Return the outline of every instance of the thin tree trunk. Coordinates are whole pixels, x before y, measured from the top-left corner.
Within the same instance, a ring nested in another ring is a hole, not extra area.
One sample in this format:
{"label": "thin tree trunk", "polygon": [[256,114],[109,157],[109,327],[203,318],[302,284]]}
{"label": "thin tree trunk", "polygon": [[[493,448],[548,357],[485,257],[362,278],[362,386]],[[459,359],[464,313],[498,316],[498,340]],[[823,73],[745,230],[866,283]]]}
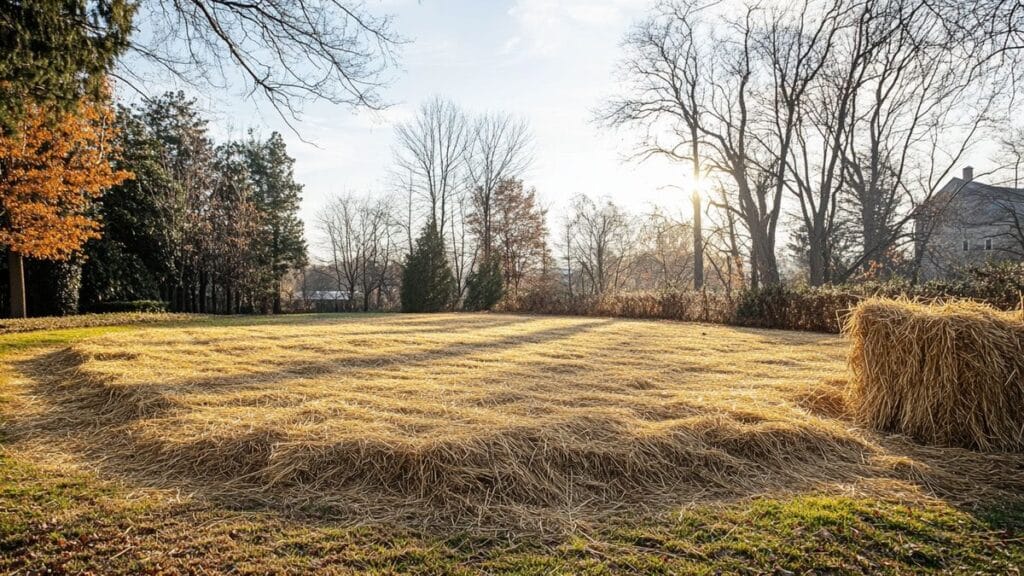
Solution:
{"label": "thin tree trunk", "polygon": [[23,318],[27,316],[23,259],[22,255],[10,249],[8,255],[8,260],[10,287],[10,314],[12,318]]}
{"label": "thin tree trunk", "polygon": [[198,298],[198,308],[200,313],[207,313],[207,300],[208,280],[208,276],[206,272],[201,272],[200,276]]}
{"label": "thin tree trunk", "polygon": [[694,190],[692,195],[693,211],[693,253],[694,257],[693,284],[695,290],[702,290],[704,283],[704,267],[703,254],[704,252],[702,230],[701,213],[701,198],[698,191]]}

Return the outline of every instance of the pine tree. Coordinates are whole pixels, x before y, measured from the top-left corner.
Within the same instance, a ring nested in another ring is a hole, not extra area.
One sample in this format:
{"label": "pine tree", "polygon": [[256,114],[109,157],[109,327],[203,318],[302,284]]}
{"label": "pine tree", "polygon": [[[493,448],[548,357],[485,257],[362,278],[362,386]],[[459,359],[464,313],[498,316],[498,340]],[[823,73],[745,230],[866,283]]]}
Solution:
{"label": "pine tree", "polygon": [[208,123],[198,110],[195,101],[179,91],[167,93],[148,102],[136,112],[150,138],[154,139],[156,165],[146,171],[147,180],[139,184],[148,201],[156,210],[152,215],[139,215],[140,224],[152,227],[159,249],[149,254],[161,276],[161,294],[175,311],[199,312],[198,296],[194,288],[201,271],[202,250],[207,238],[205,219],[213,176],[214,145],[208,131]]}
{"label": "pine tree", "polygon": [[0,0],[0,126],[0,132],[16,130],[18,123],[32,104],[69,111],[86,95],[96,99],[102,95],[105,76],[119,54],[127,47],[136,3],[127,0]]}
{"label": "pine tree", "polygon": [[457,288],[454,276],[447,260],[442,239],[435,224],[431,221],[424,229],[413,250],[408,256],[403,272],[400,295],[403,312],[435,312],[450,309]]}
{"label": "pine tree", "polygon": [[121,151],[118,167],[131,171],[135,177],[106,191],[98,204],[98,214],[104,225],[103,236],[86,245],[86,262],[83,270],[82,303],[89,310],[102,302],[164,299],[176,310],[181,300],[183,272],[195,238],[189,225],[208,186],[212,145],[207,135],[206,124],[195,109],[195,103],[180,92],[168,92],[134,108],[121,107],[117,112],[118,144]]}
{"label": "pine tree", "polygon": [[[211,198],[209,215],[210,235],[207,254],[210,275],[213,281],[213,305],[215,311],[219,309],[232,313],[241,308],[241,297],[249,288],[259,285],[262,264],[259,250],[260,214],[253,200],[253,184],[248,169],[244,146],[233,142],[219,147],[217,152],[216,179]],[[220,289],[223,307],[218,309],[217,293]]]}
{"label": "pine tree", "polygon": [[469,310],[491,310],[502,298],[504,294],[504,281],[500,256],[495,253],[483,261],[476,271],[471,274],[467,280],[467,294],[464,307]]}
{"label": "pine tree", "polygon": [[294,159],[287,155],[285,142],[279,133],[273,132],[268,140],[260,141],[251,134],[245,148],[249,171],[253,182],[253,199],[259,215],[260,229],[258,235],[265,282],[264,290],[271,298],[274,313],[281,313],[281,282],[288,272],[304,267],[307,262],[303,223],[298,214],[301,200],[302,185],[295,181],[293,171]]}

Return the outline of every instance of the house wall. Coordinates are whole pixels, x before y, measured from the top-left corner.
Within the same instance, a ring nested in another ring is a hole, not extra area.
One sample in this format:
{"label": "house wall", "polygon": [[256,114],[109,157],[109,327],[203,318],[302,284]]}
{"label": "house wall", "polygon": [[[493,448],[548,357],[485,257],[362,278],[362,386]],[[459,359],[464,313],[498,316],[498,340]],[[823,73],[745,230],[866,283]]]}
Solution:
{"label": "house wall", "polygon": [[[961,226],[952,225],[937,227],[926,244],[921,264],[920,275],[922,281],[945,278],[966,267],[982,265],[987,262],[1015,259],[1012,249],[1012,243],[1005,237],[1009,230],[1007,226],[999,225],[981,225]],[[986,250],[986,240],[991,240],[992,250]],[[962,250],[965,240],[968,244],[968,251]]]}
{"label": "house wall", "polygon": [[[915,225],[918,240],[917,247],[921,260],[920,279],[924,281],[949,277],[965,267],[978,266],[988,262],[1019,259],[1020,247],[1014,237],[1014,228],[1007,222],[1006,203],[999,203],[990,196],[970,190],[965,190],[962,195],[949,202],[941,214],[919,218]],[[986,250],[986,240],[991,240],[991,249]],[[969,244],[965,252],[963,245],[965,241]]]}

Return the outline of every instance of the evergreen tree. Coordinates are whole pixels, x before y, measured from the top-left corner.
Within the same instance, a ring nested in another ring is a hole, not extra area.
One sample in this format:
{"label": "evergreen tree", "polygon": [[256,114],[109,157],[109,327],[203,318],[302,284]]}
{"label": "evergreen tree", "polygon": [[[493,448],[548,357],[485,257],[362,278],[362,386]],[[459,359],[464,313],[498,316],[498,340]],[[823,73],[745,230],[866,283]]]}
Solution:
{"label": "evergreen tree", "polygon": [[288,156],[283,138],[275,131],[268,140],[260,141],[251,134],[244,148],[253,188],[253,199],[259,218],[258,244],[263,265],[264,293],[271,297],[274,314],[281,312],[281,283],[287,272],[304,267],[307,261],[302,221],[298,215],[301,199],[302,185],[294,181],[293,171],[294,159]]}
{"label": "evergreen tree", "polygon": [[[98,217],[104,225],[102,236],[86,244],[86,260],[83,268],[81,302],[83,310],[92,310],[102,302],[162,299],[161,283],[172,274],[171,248],[165,240],[171,235],[164,230],[165,222],[157,200],[158,194],[172,186],[172,177],[164,161],[164,144],[144,122],[144,111],[121,107],[116,115],[119,128],[118,144],[122,151],[117,167],[133,172],[134,178],[108,190],[98,203]],[[153,107],[168,96],[150,102]]]}
{"label": "evergreen tree", "polygon": [[30,102],[69,111],[84,96],[101,97],[106,73],[113,65],[117,56],[127,47],[136,3],[126,0],[0,0],[0,132],[17,128],[16,124],[26,112],[26,103]]}
{"label": "evergreen tree", "polygon": [[83,281],[83,307],[92,308],[104,301],[162,299],[174,310],[206,312],[280,311],[281,280],[291,271],[304,265],[306,256],[302,221],[297,217],[302,187],[293,180],[293,160],[287,155],[283,139],[276,133],[264,141],[254,137],[214,147],[194,102],[180,93],[169,93],[135,109],[119,111],[120,145],[125,151],[121,166],[135,173],[135,179],[115,187],[104,196],[97,212],[105,225],[103,237],[89,243]]}
{"label": "evergreen tree", "polygon": [[413,251],[408,255],[403,272],[400,293],[401,304],[403,312],[435,312],[449,309],[457,289],[455,279],[446,257],[443,241],[435,224],[431,221],[424,229],[421,235],[417,240]]}
{"label": "evergreen tree", "polygon": [[171,309],[179,311],[202,311],[204,299],[198,289],[203,273],[202,252],[207,240],[206,216],[214,171],[214,147],[207,130],[207,121],[199,114],[194,100],[179,92],[169,92],[133,110],[121,108],[118,117],[121,130],[120,145],[125,152],[121,166],[135,173],[135,179],[109,190],[101,201],[100,216],[105,225],[104,236],[87,249],[90,258],[84,271],[84,306],[89,307],[100,301],[152,299],[154,283],[160,299],[169,302]]}
{"label": "evergreen tree", "polygon": [[79,301],[82,266],[76,258],[63,261],[37,260],[28,260],[25,265],[26,289],[34,297],[28,301],[28,316],[64,316],[77,314],[79,310]]}
{"label": "evergreen tree", "polygon": [[476,271],[471,274],[467,280],[467,295],[465,300],[464,307],[469,310],[490,310],[500,301],[504,294],[504,281],[500,256],[495,253],[489,257],[485,258]]}
{"label": "evergreen tree", "polygon": [[153,261],[154,269],[160,276],[161,296],[175,311],[198,312],[203,311],[197,288],[203,271],[201,257],[207,234],[206,217],[214,171],[214,146],[208,132],[208,121],[198,112],[196,101],[179,92],[167,92],[161,97],[150,101],[136,112],[146,131],[147,137],[155,140],[155,165],[141,191],[146,197],[146,202],[156,211],[141,217],[152,220],[150,231],[154,235],[158,248],[147,255]]}
{"label": "evergreen tree", "polygon": [[209,216],[209,240],[206,252],[207,264],[212,281],[211,296],[215,310],[223,310],[230,313],[240,310],[244,294],[259,284],[263,266],[259,249],[260,215],[253,199],[253,186],[243,145],[233,141],[217,148],[216,179],[211,198]]}

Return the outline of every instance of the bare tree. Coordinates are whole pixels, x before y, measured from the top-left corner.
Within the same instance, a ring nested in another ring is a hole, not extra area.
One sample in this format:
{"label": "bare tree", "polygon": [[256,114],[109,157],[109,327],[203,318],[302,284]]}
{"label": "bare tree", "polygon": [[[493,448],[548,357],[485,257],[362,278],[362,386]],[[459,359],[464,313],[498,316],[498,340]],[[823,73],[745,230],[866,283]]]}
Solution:
{"label": "bare tree", "polygon": [[450,252],[449,257],[452,266],[452,270],[456,283],[456,302],[460,301],[466,292],[469,277],[476,264],[476,251],[472,243],[470,226],[468,222],[471,209],[470,204],[471,200],[465,192],[460,192],[453,200],[453,208],[450,212],[449,239]]}
{"label": "bare tree", "polygon": [[317,226],[323,235],[327,257],[324,264],[334,282],[334,289],[348,293],[350,307],[357,306],[357,295],[361,300],[358,304],[365,312],[373,305],[382,306],[389,283],[393,283],[394,266],[399,256],[398,239],[401,234],[392,196],[378,197],[348,194],[334,197],[319,217]]}
{"label": "bare tree", "polygon": [[359,223],[362,248],[359,252],[360,256],[362,307],[363,311],[369,311],[375,293],[377,306],[380,307],[382,301],[388,274],[395,255],[394,246],[394,236],[395,221],[390,197],[384,197],[375,199],[368,197],[359,205]]}
{"label": "bare tree", "polygon": [[364,245],[360,220],[361,200],[353,195],[348,194],[334,197],[323,212],[319,215],[317,226],[325,239],[328,252],[327,264],[334,278],[336,291],[347,292],[349,304],[353,303],[362,271]]}
{"label": "bare tree", "polygon": [[[701,15],[707,4],[689,0],[675,2],[663,0],[655,6],[653,15],[632,28],[625,41],[627,55],[620,66],[621,79],[628,87],[626,95],[613,99],[602,113],[601,120],[612,126],[641,126],[646,132],[640,143],[636,156],[642,159],[658,156],[690,163],[692,185],[696,186],[706,177],[702,153],[702,117],[707,101],[707,92],[711,85],[705,73],[707,53],[703,44],[702,32],[707,32]],[[699,189],[689,190],[695,196],[695,206],[699,205]],[[694,244],[700,243],[700,231],[694,229]],[[702,256],[704,247],[699,247],[690,256]],[[695,285],[703,282],[701,278],[694,278]],[[697,268],[704,269],[698,259]]]}
{"label": "bare tree", "polygon": [[705,254],[711,268],[714,272],[718,283],[728,295],[745,286],[744,262],[746,249],[741,240],[736,212],[729,208],[729,200],[728,193],[724,187],[718,186],[714,193],[718,198],[709,202],[706,212],[711,223],[705,235]]}
{"label": "bare tree", "polygon": [[493,247],[492,226],[496,190],[502,182],[521,177],[532,162],[532,137],[526,122],[503,113],[490,113],[476,118],[473,124],[466,164],[470,190],[472,195],[472,210],[477,221],[479,247],[483,259],[489,258]]}
{"label": "bare tree", "polygon": [[[860,27],[852,26],[857,31],[845,39],[842,33],[851,27],[850,20],[851,3],[846,0],[827,0],[823,3],[806,0],[799,9],[779,8],[772,10],[759,36],[759,50],[766,66],[772,73],[770,102],[776,111],[771,117],[773,143],[769,147],[773,172],[772,183],[780,192],[784,186],[793,191],[799,202],[803,234],[808,245],[809,278],[812,285],[822,284],[828,276],[838,203],[838,191],[843,187],[842,146],[846,139],[853,96],[865,74],[861,61],[870,48],[866,45],[870,40]],[[862,21],[870,20],[871,10],[866,7],[861,13]]]}
{"label": "bare tree", "polygon": [[769,77],[763,73],[757,47],[760,29],[755,21],[762,16],[758,6],[746,6],[741,18],[728,24],[732,35],[716,39],[711,50],[715,57],[706,73],[712,79],[706,121],[702,123],[701,130],[710,150],[710,168],[728,177],[731,191],[725,197],[722,206],[734,212],[746,229],[750,244],[751,284],[778,284],[780,278],[776,247],[777,234],[781,213],[783,192],[778,183],[778,172],[772,161],[771,137],[779,132],[772,122],[765,125],[764,109],[768,107],[761,96],[770,90]]}
{"label": "bare tree", "polygon": [[415,119],[399,125],[396,130],[397,141],[395,152],[397,169],[396,173],[410,191],[414,191],[426,203],[429,222],[437,226],[442,239],[451,220],[450,210],[453,200],[462,187],[468,146],[470,141],[471,133],[465,113],[455,104],[436,96],[422,105]]}
{"label": "bare tree", "polygon": [[[758,133],[758,95],[766,78],[757,68],[758,31],[755,21],[762,11],[755,6],[746,6],[741,19],[731,22],[720,17],[711,22],[705,22],[707,5],[693,0],[667,0],[657,5],[652,17],[640,23],[626,39],[628,55],[620,68],[629,86],[628,94],[612,102],[601,118],[613,125],[636,125],[647,131],[637,153],[642,157],[660,155],[690,163],[694,178],[705,178],[709,172],[717,173],[732,181],[727,206],[747,228],[751,242],[751,273],[753,282],[777,283],[780,277],[774,248],[783,195],[770,155],[765,152],[766,136]],[[716,28],[728,31],[719,37],[711,32]]]}
{"label": "bare tree", "polygon": [[633,224],[627,213],[607,199],[600,204],[581,194],[573,200],[567,226],[567,258],[579,272],[575,279],[580,294],[599,295],[618,290],[626,280],[633,243]]}
{"label": "bare tree", "polygon": [[[1000,84],[997,63],[959,55],[944,26],[925,0],[868,0],[851,3],[837,23],[838,29],[828,64],[799,103],[800,121],[797,126],[797,142],[787,160],[788,180],[800,201],[802,221],[808,236],[810,283],[842,281],[890,257],[896,244],[911,237],[908,225],[917,206],[929,201],[970,149],[988,134],[1006,91]],[[857,251],[847,259],[836,253],[844,234],[844,212],[853,213],[860,242]]]}
{"label": "bare tree", "polygon": [[639,126],[645,130],[637,156],[659,155],[691,163],[694,174],[721,177],[726,193],[717,204],[734,215],[728,236],[735,240],[739,222],[749,245],[751,283],[780,281],[776,244],[786,196],[795,200],[797,233],[811,284],[848,279],[854,272],[874,266],[912,236],[909,228],[917,207],[929,200],[971,148],[992,134],[989,129],[1000,122],[1013,93],[1021,16],[998,0],[984,1],[981,13],[968,17],[953,2],[922,0],[803,0],[798,4],[741,3],[737,16],[718,10],[715,15],[697,0],[664,0],[628,35],[622,68],[628,94],[612,102],[601,118],[613,126]]}
{"label": "bare tree", "polygon": [[634,288],[641,290],[682,290],[691,286],[693,278],[693,232],[691,223],[679,217],[675,217],[659,209],[655,209],[640,218],[635,263],[631,266]]}
{"label": "bare tree", "polygon": [[[238,85],[240,76],[247,95],[261,95],[286,121],[296,117],[304,101],[314,100],[377,109],[383,105],[379,90],[387,83],[386,72],[395,65],[395,48],[405,41],[391,30],[391,17],[371,14],[360,1],[350,0],[263,0],[257,3],[226,0],[146,0],[139,3],[134,35],[130,38],[129,56],[123,60],[116,75],[132,86],[160,83],[169,76],[197,87]],[[150,66],[139,66],[139,60],[148,61]]]}

